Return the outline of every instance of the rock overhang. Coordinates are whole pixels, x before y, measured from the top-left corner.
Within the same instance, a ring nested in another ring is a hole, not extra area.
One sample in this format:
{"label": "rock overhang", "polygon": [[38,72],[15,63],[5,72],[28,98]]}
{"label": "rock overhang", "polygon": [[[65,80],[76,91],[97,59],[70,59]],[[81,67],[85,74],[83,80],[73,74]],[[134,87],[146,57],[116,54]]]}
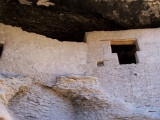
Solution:
{"label": "rock overhang", "polygon": [[82,42],[84,34],[89,31],[107,30],[117,30],[137,28],[155,27],[159,27],[159,22],[160,24],[159,17],[160,19],[159,12],[160,8],[159,6],[160,2],[152,0],[153,1],[139,0],[116,0],[112,1],[108,0],[66,0],[68,1],[60,0],[14,0],[16,1],[8,0],[2,0],[0,3],[0,22],[11,25],[20,27],[24,30],[44,35],[51,38],[55,38],[64,41],[77,41]]}

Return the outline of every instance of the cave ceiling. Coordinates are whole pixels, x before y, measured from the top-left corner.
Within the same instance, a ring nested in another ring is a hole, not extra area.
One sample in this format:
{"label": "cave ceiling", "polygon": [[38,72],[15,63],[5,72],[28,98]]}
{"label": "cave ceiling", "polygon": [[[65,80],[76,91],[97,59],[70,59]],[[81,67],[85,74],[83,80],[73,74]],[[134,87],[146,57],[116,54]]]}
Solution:
{"label": "cave ceiling", "polygon": [[58,39],[62,41],[77,41],[82,42],[85,32],[91,31],[110,30],[110,31],[117,30],[133,29],[142,28],[153,28],[160,27],[160,0],[49,0],[0,0],[0,22],[9,25],[20,27],[24,30],[29,32],[33,32],[39,34],[44,35],[48,37]]}

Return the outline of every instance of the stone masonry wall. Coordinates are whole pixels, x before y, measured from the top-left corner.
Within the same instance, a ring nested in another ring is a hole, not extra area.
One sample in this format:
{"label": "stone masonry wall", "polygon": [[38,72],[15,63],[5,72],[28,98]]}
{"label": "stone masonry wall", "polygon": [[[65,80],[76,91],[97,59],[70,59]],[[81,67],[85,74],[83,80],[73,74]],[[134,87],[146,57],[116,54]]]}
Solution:
{"label": "stone masonry wall", "polygon": [[87,47],[86,43],[66,42],[61,42],[57,40],[50,39],[43,36],[32,33],[28,33],[23,31],[19,28],[16,28],[0,24],[0,43],[5,43],[4,48],[0,63],[0,65],[3,69],[7,69],[9,71],[17,73],[37,79],[42,81],[43,80],[50,80],[54,78],[54,77],[58,75],[75,74],[79,74],[83,75],[85,73],[86,69],[86,61]]}
{"label": "stone masonry wall", "polygon": [[[136,106],[145,106],[156,107],[160,106],[160,104],[159,99],[160,95],[158,91],[160,90],[160,77],[159,73],[160,69],[160,51],[159,47],[160,43],[160,29],[146,29],[144,30],[135,30],[121,31],[107,32],[103,31],[99,32],[94,32],[86,33],[86,41],[88,44],[88,66],[87,75],[91,75],[96,77],[100,79],[101,84],[106,91],[108,93],[113,96],[115,96],[119,98],[123,98],[126,101],[131,102],[136,104]],[[130,64],[120,65],[118,61],[118,57],[116,53],[112,53],[111,50],[110,42],[108,41],[100,41],[103,40],[110,40],[131,39],[129,38],[133,38],[137,39],[137,46],[138,50],[136,53],[137,64]],[[104,62],[104,66],[98,67],[97,64],[98,61],[102,61]]]}
{"label": "stone masonry wall", "polygon": [[[40,120],[38,119],[47,120],[53,119],[60,120],[95,120],[126,119],[141,120],[145,118],[148,120],[154,119],[155,120],[159,120],[160,106],[159,97],[160,99],[160,74],[159,76],[160,68],[160,60],[159,62],[160,54],[160,29],[129,30],[125,31],[114,31],[110,32],[100,31],[90,32],[86,33],[85,38],[86,43],[66,42],[61,42],[57,40],[50,39],[43,36],[32,33],[23,32],[20,28],[17,28],[0,24],[0,43],[4,44],[4,47],[2,55],[0,59],[0,108],[5,105],[21,120]],[[137,46],[138,50],[136,53],[137,64],[130,64],[120,65],[118,59],[117,53],[112,53],[110,43],[109,41],[100,41],[103,40],[112,40],[127,39],[129,38],[133,38],[137,39]],[[8,108],[4,111],[0,109],[0,115],[6,112],[6,115],[9,116]],[[97,63],[102,61],[105,64],[102,66],[97,66]],[[134,104],[134,107],[130,107],[130,103]],[[6,120],[15,120],[8,117]],[[72,76],[65,77],[70,74]],[[126,112],[127,109],[131,112]]]}

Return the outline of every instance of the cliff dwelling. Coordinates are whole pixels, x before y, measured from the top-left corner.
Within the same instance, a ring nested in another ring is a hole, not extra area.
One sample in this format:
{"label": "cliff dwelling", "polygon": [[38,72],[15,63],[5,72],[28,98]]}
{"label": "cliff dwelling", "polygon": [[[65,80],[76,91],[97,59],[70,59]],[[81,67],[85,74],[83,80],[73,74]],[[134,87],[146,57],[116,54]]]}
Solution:
{"label": "cliff dwelling", "polygon": [[65,0],[1,0],[0,3],[0,120],[160,120],[160,59],[160,40],[159,1],[131,0],[112,1],[106,0],[85,0]]}

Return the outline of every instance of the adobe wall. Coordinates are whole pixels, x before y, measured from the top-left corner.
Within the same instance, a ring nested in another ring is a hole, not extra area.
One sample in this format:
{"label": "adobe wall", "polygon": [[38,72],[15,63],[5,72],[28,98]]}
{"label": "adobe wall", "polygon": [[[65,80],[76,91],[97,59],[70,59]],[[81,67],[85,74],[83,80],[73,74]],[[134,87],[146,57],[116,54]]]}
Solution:
{"label": "adobe wall", "polygon": [[[55,39],[46,38],[46,37],[32,33],[30,33],[23,31],[19,28],[9,26],[0,24],[0,43],[4,43],[4,47],[2,55],[0,59],[0,76],[3,76],[0,79],[0,86],[3,86],[2,91],[0,91],[0,99],[7,101],[4,96],[8,99],[7,105],[10,110],[21,120],[50,120],[54,118],[57,120],[75,120],[75,111],[73,106],[70,100],[55,92],[50,88],[55,81],[57,76],[66,75],[84,75],[86,71],[87,51],[87,43],[65,42],[61,42]],[[18,76],[22,76],[33,80],[30,85],[26,84],[30,81],[27,79],[23,80],[22,77]],[[18,87],[19,81],[22,82],[21,85],[26,87]],[[2,84],[1,81],[5,78],[8,78]],[[0,110],[0,120],[2,115]],[[6,118],[5,120],[14,120]],[[19,79],[15,82],[14,79]],[[46,83],[49,86],[45,87]],[[23,90],[28,91],[23,93]],[[4,86],[7,85],[8,87]]]}
{"label": "adobe wall", "polygon": [[[126,102],[135,103],[135,107],[149,107],[149,109],[145,109],[139,112],[149,111],[153,107],[159,109],[160,105],[159,99],[160,97],[160,74],[159,76],[160,68],[160,60],[159,62],[160,54],[160,29],[129,30],[125,31],[116,31],[108,32],[102,31],[88,32],[85,37],[86,43],[66,42],[62,42],[39,35],[22,31],[20,28],[13,27],[0,24],[0,43],[4,43],[4,49],[0,61],[0,86],[4,87],[0,93],[0,99],[7,97],[6,104],[8,104],[8,108],[13,111],[16,116],[23,120],[40,120],[38,119],[47,120],[55,118],[58,120],[108,120],[115,115],[119,114],[118,119],[127,117],[128,119],[130,116],[130,112],[125,112],[131,106]],[[121,65],[119,64],[117,54],[111,52],[110,42],[100,40],[123,39],[127,39],[130,38],[137,38],[137,46],[140,50],[136,52],[137,64],[129,64]],[[104,61],[104,66],[97,67],[97,65],[98,61]],[[143,118],[142,114],[137,115],[138,111],[137,109],[133,109],[137,112],[135,115],[139,116]],[[83,77],[72,76],[64,77],[67,75],[79,75]],[[58,75],[62,77],[55,79]],[[23,93],[21,89],[27,90]],[[84,77],[85,76],[94,76],[92,77]],[[112,112],[114,107],[114,114]],[[112,110],[109,113],[108,110]]]}
{"label": "adobe wall", "polygon": [[5,43],[4,48],[0,63],[1,68],[5,69],[8,71],[14,72],[18,74],[24,75],[39,80],[43,81],[42,80],[46,81],[47,80],[51,81],[55,76],[62,75],[73,74],[84,75],[84,74],[86,70],[86,63],[87,45],[86,43],[66,42],[61,42],[55,39],[54,40],[43,36],[32,33],[30,33],[23,31],[19,28],[17,28],[0,24],[0,43]]}
{"label": "adobe wall", "polygon": [[[160,67],[160,29],[145,29],[143,30],[136,30],[118,31],[108,32],[102,31],[98,32],[98,31],[86,33],[86,41],[88,44],[88,62],[87,60],[88,66],[87,75],[91,75],[96,77],[100,79],[101,84],[106,91],[108,93],[113,96],[124,99],[124,100],[129,102],[136,103],[136,106],[141,106],[160,107],[159,97],[160,99],[160,73],[159,75]],[[111,50],[110,42],[106,41],[100,41],[103,40],[112,40],[127,39],[131,38],[136,38],[137,40],[139,51],[136,52],[137,64],[130,64],[120,65],[118,61],[118,57],[116,53],[112,53]],[[98,61],[103,61],[105,66],[98,67],[97,64]]]}

